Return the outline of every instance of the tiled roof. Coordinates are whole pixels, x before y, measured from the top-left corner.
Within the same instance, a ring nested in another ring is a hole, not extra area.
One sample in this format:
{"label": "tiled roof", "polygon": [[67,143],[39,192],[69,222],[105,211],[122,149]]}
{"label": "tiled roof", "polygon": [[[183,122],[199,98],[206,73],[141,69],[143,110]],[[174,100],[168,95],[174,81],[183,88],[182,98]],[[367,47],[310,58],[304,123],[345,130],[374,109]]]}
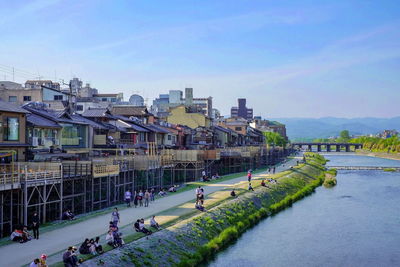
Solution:
{"label": "tiled roof", "polygon": [[144,116],[149,114],[146,107],[125,106],[124,106],[113,106],[111,112],[111,113],[116,115],[135,116]]}
{"label": "tiled roof", "polygon": [[28,111],[22,108],[18,105],[11,103],[0,100],[0,111],[10,112],[21,113],[29,113]]}
{"label": "tiled roof", "polygon": [[97,118],[102,117],[112,117],[109,113],[108,109],[106,108],[90,108],[83,112],[82,116],[87,117]]}
{"label": "tiled roof", "polygon": [[27,116],[27,122],[34,126],[38,127],[57,128],[61,128],[61,126],[57,123],[44,117],[35,114],[31,114]]}

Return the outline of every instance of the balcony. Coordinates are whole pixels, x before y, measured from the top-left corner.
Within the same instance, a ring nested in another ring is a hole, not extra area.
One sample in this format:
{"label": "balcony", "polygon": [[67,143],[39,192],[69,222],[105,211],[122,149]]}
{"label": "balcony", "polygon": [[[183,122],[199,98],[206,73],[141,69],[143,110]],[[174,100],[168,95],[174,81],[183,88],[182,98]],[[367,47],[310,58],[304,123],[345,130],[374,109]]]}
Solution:
{"label": "balcony", "polygon": [[119,175],[120,168],[118,164],[114,165],[106,165],[100,164],[102,165],[94,164],[93,167],[93,177],[101,177],[106,176]]}

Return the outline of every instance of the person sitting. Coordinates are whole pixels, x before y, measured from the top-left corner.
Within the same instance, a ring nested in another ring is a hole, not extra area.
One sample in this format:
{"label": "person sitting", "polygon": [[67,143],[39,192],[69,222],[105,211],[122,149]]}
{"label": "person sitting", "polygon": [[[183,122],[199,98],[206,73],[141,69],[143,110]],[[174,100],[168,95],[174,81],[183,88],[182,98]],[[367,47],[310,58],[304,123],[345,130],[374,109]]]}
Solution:
{"label": "person sitting", "polygon": [[95,255],[97,255],[96,247],[94,243],[94,239],[90,239],[89,244],[90,245],[89,248],[90,254]]}
{"label": "person sitting", "polygon": [[115,243],[113,232],[112,230],[109,230],[106,236],[106,240],[107,244],[114,248],[117,247]]}
{"label": "person sitting", "polygon": [[172,185],[169,189],[168,191],[171,192],[176,192],[176,189],[174,185]]}
{"label": "person sitting", "polygon": [[218,173],[215,174],[215,179],[219,179],[220,177]]}
{"label": "person sitting", "polygon": [[85,239],[85,240],[81,245],[79,249],[79,253],[82,254],[90,254],[90,247],[91,245],[89,239]]}
{"label": "person sitting", "polygon": [[261,182],[261,186],[269,188],[266,184],[264,180],[264,178]]}
{"label": "person sitting", "polygon": [[11,241],[19,242],[23,243],[20,241],[23,241],[22,234],[24,233],[20,230],[16,229],[11,233],[10,238]]}
{"label": "person sitting", "polygon": [[35,259],[34,260],[34,261],[30,263],[29,267],[39,267],[40,260],[37,258]]}
{"label": "person sitting", "polygon": [[207,182],[211,180],[205,175],[203,177],[203,182]]}
{"label": "person sitting", "polygon": [[146,228],[145,227],[144,223],[144,219],[141,219],[139,222],[139,227],[140,231],[147,235],[151,235],[152,233],[152,231],[151,231]]}
{"label": "person sitting", "polygon": [[122,247],[124,244],[124,242],[122,238],[122,233],[120,233],[116,231],[114,232],[113,233],[114,242],[117,248],[118,247]]}
{"label": "person sitting", "polygon": [[158,193],[159,195],[159,196],[163,197],[167,195],[167,193],[163,190],[165,189],[160,189],[162,190]]}
{"label": "person sitting", "polygon": [[254,191],[253,187],[252,186],[250,182],[249,185],[248,190],[250,191]]}
{"label": "person sitting", "polygon": [[65,267],[75,267],[76,265],[72,257],[73,253],[73,247],[71,246],[69,247],[68,247],[67,251],[64,252],[62,258],[63,258],[63,262]]}
{"label": "person sitting", "polygon": [[234,189],[233,189],[230,194],[232,197],[236,197],[236,193],[235,193]]}
{"label": "person sitting", "polygon": [[73,220],[75,219],[75,215],[69,210],[66,210],[62,215],[62,220]]}
{"label": "person sitting", "polygon": [[156,222],[155,218],[154,214],[150,220],[150,226],[158,230],[161,230],[162,229],[158,223]]}
{"label": "person sitting", "polygon": [[47,256],[46,254],[42,254],[40,258],[40,265],[38,266],[43,267],[48,267],[47,262],[46,264]]}
{"label": "person sitting", "polygon": [[104,252],[102,246],[101,244],[100,246],[100,237],[96,237],[95,241],[94,242],[95,249],[98,254],[102,254]]}
{"label": "person sitting", "polygon": [[23,233],[23,240],[25,240],[25,242],[28,241],[32,240],[32,236],[30,234],[26,226],[24,226],[22,231]]}
{"label": "person sitting", "polygon": [[140,220],[139,219],[135,222],[134,227],[134,228],[136,232],[140,232]]}
{"label": "person sitting", "polygon": [[113,221],[110,221],[109,224],[109,230],[116,231],[120,230],[119,229],[118,226],[115,225]]}

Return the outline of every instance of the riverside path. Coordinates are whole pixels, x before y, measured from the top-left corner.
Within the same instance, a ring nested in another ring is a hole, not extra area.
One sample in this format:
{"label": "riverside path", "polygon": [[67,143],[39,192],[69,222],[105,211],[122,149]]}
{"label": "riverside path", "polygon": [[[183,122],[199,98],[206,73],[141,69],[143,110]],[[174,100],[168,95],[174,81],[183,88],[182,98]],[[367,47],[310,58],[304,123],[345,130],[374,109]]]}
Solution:
{"label": "riverside path", "polygon": [[[61,256],[68,246],[79,244],[87,237],[91,238],[97,236],[104,235],[108,227],[110,219],[110,214],[106,214],[96,216],[80,222],[68,225],[46,232],[41,235],[39,240],[34,240],[24,243],[11,243],[0,247],[0,267],[10,267],[27,266],[36,258],[40,257],[41,254],[53,255],[62,260]],[[120,227],[131,225],[137,218],[147,218],[153,215],[189,201],[194,200],[194,189],[188,191],[178,192],[155,200],[149,207],[131,208],[124,209],[120,211],[121,220]],[[247,177],[244,176],[216,183],[203,185],[206,196],[217,191],[225,189],[243,181],[247,181]],[[276,167],[276,172],[280,172],[287,169],[292,165],[294,166],[299,158],[294,158]],[[255,175],[257,179],[257,175],[266,174],[266,172]]]}

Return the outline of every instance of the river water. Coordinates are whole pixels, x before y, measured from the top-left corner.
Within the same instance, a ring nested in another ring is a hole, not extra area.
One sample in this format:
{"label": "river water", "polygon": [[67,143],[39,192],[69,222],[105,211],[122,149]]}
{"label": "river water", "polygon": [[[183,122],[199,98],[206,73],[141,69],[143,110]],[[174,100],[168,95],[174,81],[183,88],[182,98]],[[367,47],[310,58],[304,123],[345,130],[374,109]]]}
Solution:
{"label": "river water", "polygon": [[[321,187],[317,188],[315,193],[296,203],[291,207],[270,218],[263,221],[247,232],[234,244],[219,254],[209,266],[215,267],[281,266],[400,266],[400,173],[377,171],[339,171],[337,176],[338,184],[335,188],[328,189]],[[336,166],[350,165],[355,166],[400,166],[400,161],[353,155],[328,155],[324,156],[331,161],[327,165]]]}

